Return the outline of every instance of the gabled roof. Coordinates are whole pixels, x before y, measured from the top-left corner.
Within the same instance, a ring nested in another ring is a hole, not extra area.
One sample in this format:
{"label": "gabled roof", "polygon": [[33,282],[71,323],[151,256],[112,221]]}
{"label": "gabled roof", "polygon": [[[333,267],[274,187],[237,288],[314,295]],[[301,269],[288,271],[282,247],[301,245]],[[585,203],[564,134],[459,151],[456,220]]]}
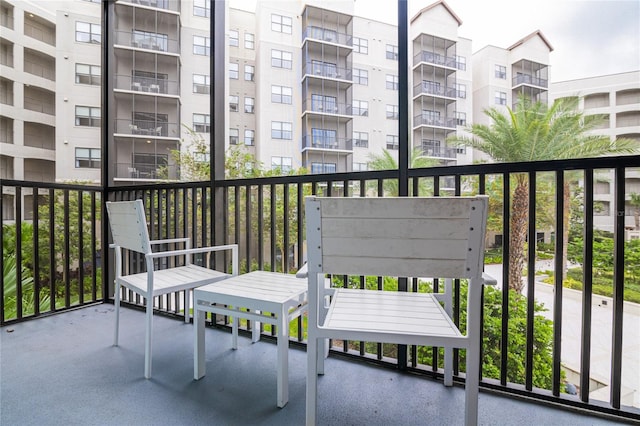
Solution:
{"label": "gabled roof", "polygon": [[432,4],[421,9],[409,22],[412,23],[421,15],[429,10],[433,9],[439,5],[442,5],[457,22],[459,27],[462,23],[462,20],[456,15],[447,3],[443,0],[439,0]]}
{"label": "gabled roof", "polygon": [[535,36],[539,36],[542,40],[547,46],[550,52],[554,50],[552,46],[540,30],[536,30],[527,36],[518,41],[514,44],[506,49],[510,51],[525,43],[527,41],[535,37]]}

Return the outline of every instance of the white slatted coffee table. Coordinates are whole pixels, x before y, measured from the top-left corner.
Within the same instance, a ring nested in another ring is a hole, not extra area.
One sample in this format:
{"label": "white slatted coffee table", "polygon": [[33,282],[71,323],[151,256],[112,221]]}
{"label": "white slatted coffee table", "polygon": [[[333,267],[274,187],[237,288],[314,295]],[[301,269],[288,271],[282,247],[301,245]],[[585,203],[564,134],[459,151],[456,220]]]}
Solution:
{"label": "white slatted coffee table", "polygon": [[288,359],[289,323],[307,310],[307,280],[298,278],[294,275],[260,271],[255,271],[249,273],[232,277],[214,284],[202,286],[194,290],[194,379],[198,380],[205,375],[205,313],[209,312],[233,317],[232,328],[232,348],[237,350],[237,338],[239,318],[244,318],[255,321],[252,338],[254,343],[260,339],[260,322],[272,324],[277,327],[277,407],[284,407],[288,401]]}

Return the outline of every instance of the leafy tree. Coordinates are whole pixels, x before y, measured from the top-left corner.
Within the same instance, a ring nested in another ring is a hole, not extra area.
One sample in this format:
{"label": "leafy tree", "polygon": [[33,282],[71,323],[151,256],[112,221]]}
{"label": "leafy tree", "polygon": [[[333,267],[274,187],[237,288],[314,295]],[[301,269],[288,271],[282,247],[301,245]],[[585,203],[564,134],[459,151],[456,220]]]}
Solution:
{"label": "leafy tree", "polygon": [[[514,111],[506,106],[506,114],[501,110],[494,107],[483,111],[492,121],[491,125],[474,124],[467,128],[472,137],[455,136],[450,139],[451,143],[463,144],[488,154],[493,160],[501,162],[523,162],[575,158],[594,157],[615,154],[628,154],[638,151],[638,142],[627,139],[620,139],[613,141],[607,136],[594,135],[589,132],[602,122],[603,116],[585,115],[577,109],[579,99],[575,97],[557,99],[550,107],[541,102],[533,102],[525,96],[519,98]],[[525,248],[527,228],[528,197],[529,185],[526,174],[515,174],[513,178],[515,182],[511,209],[510,230],[509,287],[520,293],[523,287],[522,276],[525,260]],[[566,249],[568,240],[569,200],[569,180],[566,180],[564,190],[564,215],[565,225],[564,246]]]}
{"label": "leafy tree", "polygon": [[[389,150],[383,149],[382,154],[369,154],[369,161],[368,165],[371,170],[398,170],[398,163]],[[419,148],[414,148],[410,153],[410,160],[409,164],[410,168],[421,168],[432,167],[439,164],[437,160],[424,156]],[[399,192],[398,187],[398,181],[394,179],[384,181],[383,186],[384,194],[390,196],[397,196]],[[421,180],[418,191],[420,195],[425,195],[429,192],[430,186],[423,180]]]}

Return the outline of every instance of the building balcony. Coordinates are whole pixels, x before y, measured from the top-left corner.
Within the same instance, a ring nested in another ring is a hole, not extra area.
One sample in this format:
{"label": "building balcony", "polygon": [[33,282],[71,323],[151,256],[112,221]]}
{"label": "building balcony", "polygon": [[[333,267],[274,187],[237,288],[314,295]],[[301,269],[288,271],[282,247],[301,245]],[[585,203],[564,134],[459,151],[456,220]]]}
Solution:
{"label": "building balcony", "polygon": [[129,135],[143,138],[156,137],[176,139],[179,139],[180,124],[147,120],[115,119],[115,136],[124,136]]}
{"label": "building balcony", "polygon": [[457,125],[457,119],[450,117],[437,117],[431,114],[419,114],[414,116],[413,125],[414,129],[421,126],[444,128],[448,129],[455,130]]}
{"label": "building balcony", "polygon": [[512,84],[514,88],[521,85],[537,86],[538,87],[548,88],[548,80],[536,77],[531,75],[525,74],[519,74],[512,78]]}
{"label": "building balcony", "polygon": [[117,90],[131,91],[143,94],[156,95],[161,94],[179,96],[180,94],[180,87],[178,81],[147,77],[141,77],[137,76],[133,77],[129,75],[116,75],[114,81],[114,89]]}
{"label": "building balcony", "polygon": [[304,78],[310,77],[315,78],[329,79],[338,80],[349,83],[352,82],[352,69],[349,68],[339,67],[323,63],[319,63],[307,62],[302,71]]}
{"label": "building balcony", "polygon": [[316,26],[309,26],[303,30],[302,38],[302,42],[309,41],[328,43],[344,46],[351,47],[353,46],[353,35],[340,32],[335,30]]}
{"label": "building balcony", "polygon": [[[193,327],[184,323],[185,301],[177,294],[155,299],[154,336],[154,377],[143,380],[144,311],[123,308],[119,347],[111,346],[113,334],[113,260],[108,248],[110,234],[101,217],[105,200],[142,199],[146,206],[152,239],[188,236],[199,246],[220,242],[239,244],[240,263],[289,273],[301,266],[305,253],[304,217],[298,204],[306,192],[321,196],[384,196],[398,181],[398,171],[388,170],[201,182],[97,187],[2,180],[3,238],[12,222],[37,225],[38,234],[13,232],[17,244],[3,245],[3,262],[13,255],[20,268],[13,288],[3,281],[1,326],[2,424],[48,424],[52,417],[70,423],[206,423],[212,420],[227,424],[299,424],[303,423],[306,367],[304,320],[292,323],[289,370],[290,400],[284,409],[275,408],[276,350],[273,329],[261,328],[263,341],[252,345],[248,336],[253,324],[241,323],[240,350],[230,350],[229,317],[208,318],[207,377],[193,381]],[[535,243],[525,247],[524,291],[515,298],[501,285],[511,274],[507,262],[486,264],[484,269],[499,280],[496,288],[485,288],[483,362],[497,356],[491,368],[482,369],[479,424],[616,424],[640,422],[638,395],[639,304],[625,299],[633,268],[624,258],[624,249],[609,251],[611,295],[600,295],[593,279],[604,271],[595,260],[602,248],[584,243],[579,268],[585,286],[581,291],[563,287],[560,279],[562,258],[541,262]],[[462,387],[443,388],[438,348],[420,348],[333,341],[320,386],[319,424],[331,424],[338,418],[349,423],[411,424],[432,417],[445,424],[463,424]],[[584,200],[591,200],[594,193],[594,174],[606,170],[622,175],[608,181],[614,199],[624,199],[626,174],[637,169],[639,155],[598,158],[409,169],[408,182],[429,195],[488,193],[493,200],[512,202],[512,193],[500,183],[525,175],[530,182],[532,206],[540,209],[544,190],[554,199],[564,188],[562,179],[548,180],[569,170],[584,176]],[[593,235],[596,203],[587,201],[577,210],[581,235]],[[35,209],[28,222],[18,200],[26,193],[44,194],[27,202],[54,208],[50,211]],[[551,321],[547,360],[537,357],[542,320]],[[465,382],[464,353],[454,354],[454,384]],[[515,233],[508,215],[496,207],[492,225]],[[313,152],[318,164],[336,166],[332,159],[342,153]],[[624,217],[614,216],[613,240],[623,242]],[[143,267],[136,256],[125,256],[125,268],[133,272]],[[537,238],[536,222],[525,219],[522,223],[531,241]],[[535,384],[543,361],[551,372],[548,383]],[[122,291],[126,306],[142,308],[144,301]],[[335,275],[332,286],[363,285],[357,276],[350,283]],[[551,202],[550,219],[562,217],[563,207]],[[552,253],[563,253],[563,238],[554,238]],[[563,220],[547,224],[555,235],[562,233]],[[487,235],[490,242],[508,241],[509,235]],[[547,285],[536,269],[557,278]],[[515,246],[504,244],[502,248],[506,260]],[[219,188],[220,203],[212,203],[212,195]],[[77,232],[78,216],[83,216],[83,232]],[[212,219],[220,219],[222,228],[213,230]],[[512,351],[506,342],[516,342],[519,351]],[[17,246],[23,248],[7,255],[4,251]],[[28,270],[33,281],[20,279]],[[144,395],[145,404],[130,395]],[[455,286],[455,301],[461,287]]]}
{"label": "building balcony", "polygon": [[303,114],[315,114],[320,115],[341,116],[346,120],[351,119],[353,111],[352,104],[348,103],[317,102],[304,99],[302,105]]}
{"label": "building balcony", "polygon": [[179,166],[174,164],[162,165],[156,165],[140,163],[114,163],[114,179],[121,181],[142,182],[147,181],[170,180],[179,180]]}
{"label": "building balcony", "polygon": [[115,31],[115,47],[126,47],[144,51],[148,51],[160,54],[171,54],[176,55],[180,53],[179,39],[169,38],[165,35],[140,32],[122,31]]}
{"label": "building balcony", "polygon": [[429,51],[425,51],[423,50],[414,55],[413,61],[413,65],[416,66],[420,64],[420,63],[424,63],[436,65],[449,68],[453,70],[457,70],[458,65],[455,57],[446,56],[440,53]]}
{"label": "building balcony", "polygon": [[150,7],[151,8],[171,11],[176,12],[180,12],[181,3],[180,0],[175,1],[169,0],[118,0],[118,3],[127,3],[132,4],[138,6]]}
{"label": "building balcony", "polygon": [[447,87],[438,83],[431,82],[427,81],[423,81],[413,86],[413,94],[414,98],[420,95],[426,95],[442,97],[449,98],[455,101],[458,94],[458,92],[455,87]]}
{"label": "building balcony", "polygon": [[302,150],[317,150],[340,151],[345,151],[350,152],[353,150],[352,139],[348,138],[332,137],[316,137],[309,134],[302,137]]}
{"label": "building balcony", "polygon": [[457,149],[444,146],[435,146],[427,144],[420,145],[421,152],[423,156],[435,158],[440,159],[444,159],[455,160],[457,156]]}

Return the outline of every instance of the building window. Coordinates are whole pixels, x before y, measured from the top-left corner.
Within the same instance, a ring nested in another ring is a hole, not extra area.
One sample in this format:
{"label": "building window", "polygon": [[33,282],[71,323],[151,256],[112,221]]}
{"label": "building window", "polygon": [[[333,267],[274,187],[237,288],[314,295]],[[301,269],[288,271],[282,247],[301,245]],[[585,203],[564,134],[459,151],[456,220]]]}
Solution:
{"label": "building window", "polygon": [[398,120],[399,118],[399,106],[395,105],[386,105],[386,117],[387,119]]}
{"label": "building window", "polygon": [[271,63],[272,67],[290,69],[292,69],[292,53],[290,52],[283,51],[272,49],[271,54]]}
{"label": "building window", "polygon": [[245,65],[244,68],[244,77],[245,81],[254,81],[255,73],[255,67],[251,65]]}
{"label": "building window", "polygon": [[366,101],[354,100],[352,104],[353,106],[353,115],[356,116],[368,116],[368,101]]}
{"label": "building window", "polygon": [[206,114],[193,114],[193,131],[200,133],[210,133],[210,115]]}
{"label": "building window", "polygon": [[386,58],[389,59],[394,60],[398,60],[398,46],[386,44]]}
{"label": "building window", "polygon": [[237,128],[230,128],[229,131],[229,144],[232,145],[238,145],[239,141],[239,129]]}
{"label": "building window", "polygon": [[275,14],[271,14],[271,27],[272,31],[289,34],[292,34],[292,18],[290,17]]}
{"label": "building window", "polygon": [[255,37],[253,33],[245,33],[244,42],[244,47],[247,49],[252,49],[252,51],[255,47]]}
{"label": "building window", "polygon": [[354,172],[361,171],[367,171],[368,169],[368,164],[366,163],[362,163],[354,162],[353,164],[353,168],[352,168]]}
{"label": "building window", "polygon": [[101,112],[100,107],[76,106],[75,109],[75,125],[78,126],[101,127]]}
{"label": "building window", "polygon": [[457,97],[460,98],[465,99],[466,97],[466,85],[462,84],[456,84],[458,83],[455,84],[457,95]]}
{"label": "building window", "polygon": [[100,24],[96,24],[78,21],[76,24],[76,35],[75,39],[77,42],[101,44],[101,28]]}
{"label": "building window", "polygon": [[464,112],[456,112],[456,125],[461,126],[466,126],[466,113]]}
{"label": "building window", "polygon": [[237,63],[230,63],[229,66],[229,78],[232,79],[238,79],[239,77],[239,64]]}
{"label": "building window", "polygon": [[506,79],[506,66],[498,65],[496,63],[495,68],[495,78],[502,79]]}
{"label": "building window", "polygon": [[501,92],[497,91],[495,93],[495,104],[502,105],[506,105],[507,103],[507,96],[505,92]]}
{"label": "building window", "polygon": [[210,94],[210,76],[206,75],[193,74],[193,93],[204,94]]}
{"label": "building window", "polygon": [[292,140],[292,122],[286,122],[272,121],[271,126],[271,139],[283,139]]}
{"label": "building window", "polygon": [[101,83],[101,67],[98,65],[94,65],[82,64],[76,63],[76,73],[75,82],[79,84],[100,85]]}
{"label": "building window", "polygon": [[229,30],[229,46],[235,46],[235,47],[239,46],[239,32],[236,30]]}
{"label": "building window", "polygon": [[368,72],[367,70],[354,68],[353,71],[353,82],[357,84],[364,85],[368,85]]}
{"label": "building window", "polygon": [[353,48],[354,52],[364,54],[368,54],[368,40],[366,39],[361,38],[357,37],[353,37]]}
{"label": "building window", "polygon": [[210,56],[210,38],[208,37],[197,36],[193,36],[193,54],[197,55]]}
{"label": "building window", "polygon": [[289,173],[292,169],[292,157],[271,157],[271,168],[274,172],[279,170],[282,174]]}
{"label": "building window", "polygon": [[255,131],[253,130],[245,130],[244,133],[244,144],[248,146],[253,146],[255,141]]}
{"label": "building window", "polygon": [[230,95],[229,98],[229,110],[232,112],[238,112],[239,106],[239,97],[235,95]]}
{"label": "building window", "polygon": [[252,97],[245,97],[244,100],[244,112],[247,113],[254,113],[255,107],[255,99]]}
{"label": "building window", "polygon": [[337,168],[335,163],[321,163],[313,162],[311,165],[311,174],[331,173],[335,173]]}
{"label": "building window", "polygon": [[291,87],[272,85],[271,88],[271,100],[273,103],[292,104],[292,89]]}
{"label": "building window", "polygon": [[75,168],[101,168],[101,153],[100,149],[94,148],[75,148]]}
{"label": "building window", "polygon": [[368,133],[366,132],[360,132],[354,131],[353,134],[353,146],[355,147],[364,148],[368,148]]}
{"label": "building window", "polygon": [[193,14],[196,16],[209,18],[210,16],[210,4],[211,4],[210,0],[194,0],[194,5]]}
{"label": "building window", "polygon": [[391,150],[397,150],[399,149],[399,145],[398,136],[396,135],[386,135],[386,149]]}
{"label": "building window", "polygon": [[466,58],[467,57],[455,55],[456,63],[456,67],[457,69],[462,71],[466,71]]}
{"label": "building window", "polygon": [[399,90],[399,80],[398,76],[394,75],[391,75],[387,74],[386,77],[386,88],[390,90]]}

